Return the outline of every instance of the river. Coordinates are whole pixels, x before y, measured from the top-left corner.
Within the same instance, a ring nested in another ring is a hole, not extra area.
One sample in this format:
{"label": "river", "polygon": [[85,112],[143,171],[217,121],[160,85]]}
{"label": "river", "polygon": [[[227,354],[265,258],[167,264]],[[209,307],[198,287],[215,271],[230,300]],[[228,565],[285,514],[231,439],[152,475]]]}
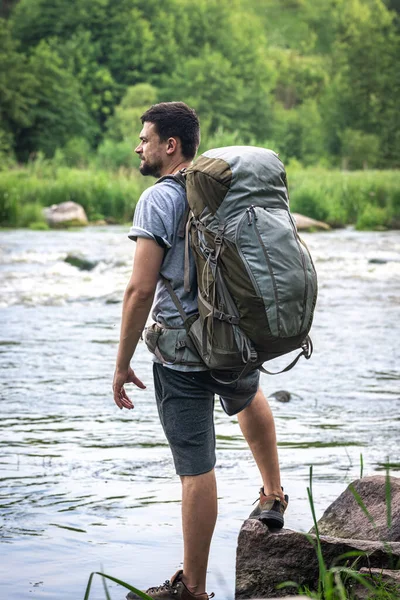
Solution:
{"label": "river", "polygon": [[[148,388],[144,391],[131,390],[136,410],[119,412],[112,400],[111,387],[118,338],[122,296],[130,273],[134,246],[123,227],[99,227],[76,231],[0,231],[0,430],[0,514],[2,523],[0,545],[0,600],[50,599],[55,600],[82,600],[90,572],[101,570],[143,588],[160,584],[179,568],[182,551],[180,532],[180,488],[156,412],[149,355],[141,342],[133,366]],[[313,489],[318,517],[348,484],[360,475],[362,458],[364,474],[383,473],[388,460],[393,474],[400,470],[399,437],[400,422],[399,325],[400,287],[400,232],[358,232],[346,229],[303,236],[312,251],[319,277],[319,297],[312,335],[315,350],[311,361],[301,360],[293,371],[274,377],[261,376],[266,395],[278,390],[289,390],[293,396],[288,404],[270,400],[276,421],[283,484],[290,497],[286,527],[307,532],[313,523],[306,496],[310,464],[313,468]],[[229,419],[216,403],[219,515],[209,563],[208,591],[215,591],[219,600],[233,598],[236,537],[257,496],[260,480],[235,418]],[[78,253],[98,263],[92,271],[82,271],[63,261],[68,253]],[[99,577],[93,584],[91,600],[106,598]],[[125,591],[114,583],[108,587],[113,600],[125,598]],[[281,358],[274,368],[285,364]]]}

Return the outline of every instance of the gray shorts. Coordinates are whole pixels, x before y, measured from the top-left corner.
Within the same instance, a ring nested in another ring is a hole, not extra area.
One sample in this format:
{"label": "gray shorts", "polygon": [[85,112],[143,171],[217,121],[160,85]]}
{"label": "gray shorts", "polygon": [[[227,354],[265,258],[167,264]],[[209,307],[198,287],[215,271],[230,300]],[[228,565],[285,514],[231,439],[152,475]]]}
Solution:
{"label": "gray shorts", "polygon": [[259,370],[253,371],[239,381],[227,384],[218,383],[211,375],[210,371],[184,372],[171,369],[160,364],[154,363],[153,370],[156,399],[160,420],[172,452],[176,471],[178,475],[197,475],[208,472],[214,468],[216,460],[215,451],[214,406],[214,396],[218,393],[223,408],[228,415],[237,414],[251,403],[258,389],[259,383]]}

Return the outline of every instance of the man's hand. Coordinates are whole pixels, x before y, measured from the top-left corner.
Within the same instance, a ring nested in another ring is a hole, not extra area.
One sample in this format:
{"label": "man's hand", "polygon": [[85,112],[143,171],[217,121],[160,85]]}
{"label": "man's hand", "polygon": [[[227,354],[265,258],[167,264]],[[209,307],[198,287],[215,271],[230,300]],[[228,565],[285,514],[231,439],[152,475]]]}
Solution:
{"label": "man's hand", "polygon": [[114,375],[113,385],[113,389],[114,401],[119,408],[133,409],[134,407],[133,403],[127,395],[123,385],[126,383],[134,383],[138,388],[145,389],[146,387],[143,383],[135,374],[133,370],[130,367],[126,370],[120,370],[116,369]]}

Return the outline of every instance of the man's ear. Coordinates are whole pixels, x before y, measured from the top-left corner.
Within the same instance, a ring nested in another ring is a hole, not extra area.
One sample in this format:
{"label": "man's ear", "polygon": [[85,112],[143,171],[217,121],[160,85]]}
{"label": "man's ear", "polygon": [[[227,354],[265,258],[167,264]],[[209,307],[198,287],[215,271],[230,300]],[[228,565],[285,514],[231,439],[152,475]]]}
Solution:
{"label": "man's ear", "polygon": [[180,145],[180,141],[178,138],[170,137],[167,141],[167,154],[171,155],[172,154],[176,152]]}

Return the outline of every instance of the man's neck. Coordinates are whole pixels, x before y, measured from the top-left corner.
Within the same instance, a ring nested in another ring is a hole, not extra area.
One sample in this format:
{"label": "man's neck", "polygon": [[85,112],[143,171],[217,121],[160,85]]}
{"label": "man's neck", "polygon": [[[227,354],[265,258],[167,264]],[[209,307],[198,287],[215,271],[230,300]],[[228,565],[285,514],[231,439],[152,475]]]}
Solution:
{"label": "man's neck", "polygon": [[191,161],[191,160],[182,159],[182,160],[175,161],[168,165],[163,168],[161,172],[161,176],[169,175],[174,174],[185,168],[186,168],[190,165]]}

